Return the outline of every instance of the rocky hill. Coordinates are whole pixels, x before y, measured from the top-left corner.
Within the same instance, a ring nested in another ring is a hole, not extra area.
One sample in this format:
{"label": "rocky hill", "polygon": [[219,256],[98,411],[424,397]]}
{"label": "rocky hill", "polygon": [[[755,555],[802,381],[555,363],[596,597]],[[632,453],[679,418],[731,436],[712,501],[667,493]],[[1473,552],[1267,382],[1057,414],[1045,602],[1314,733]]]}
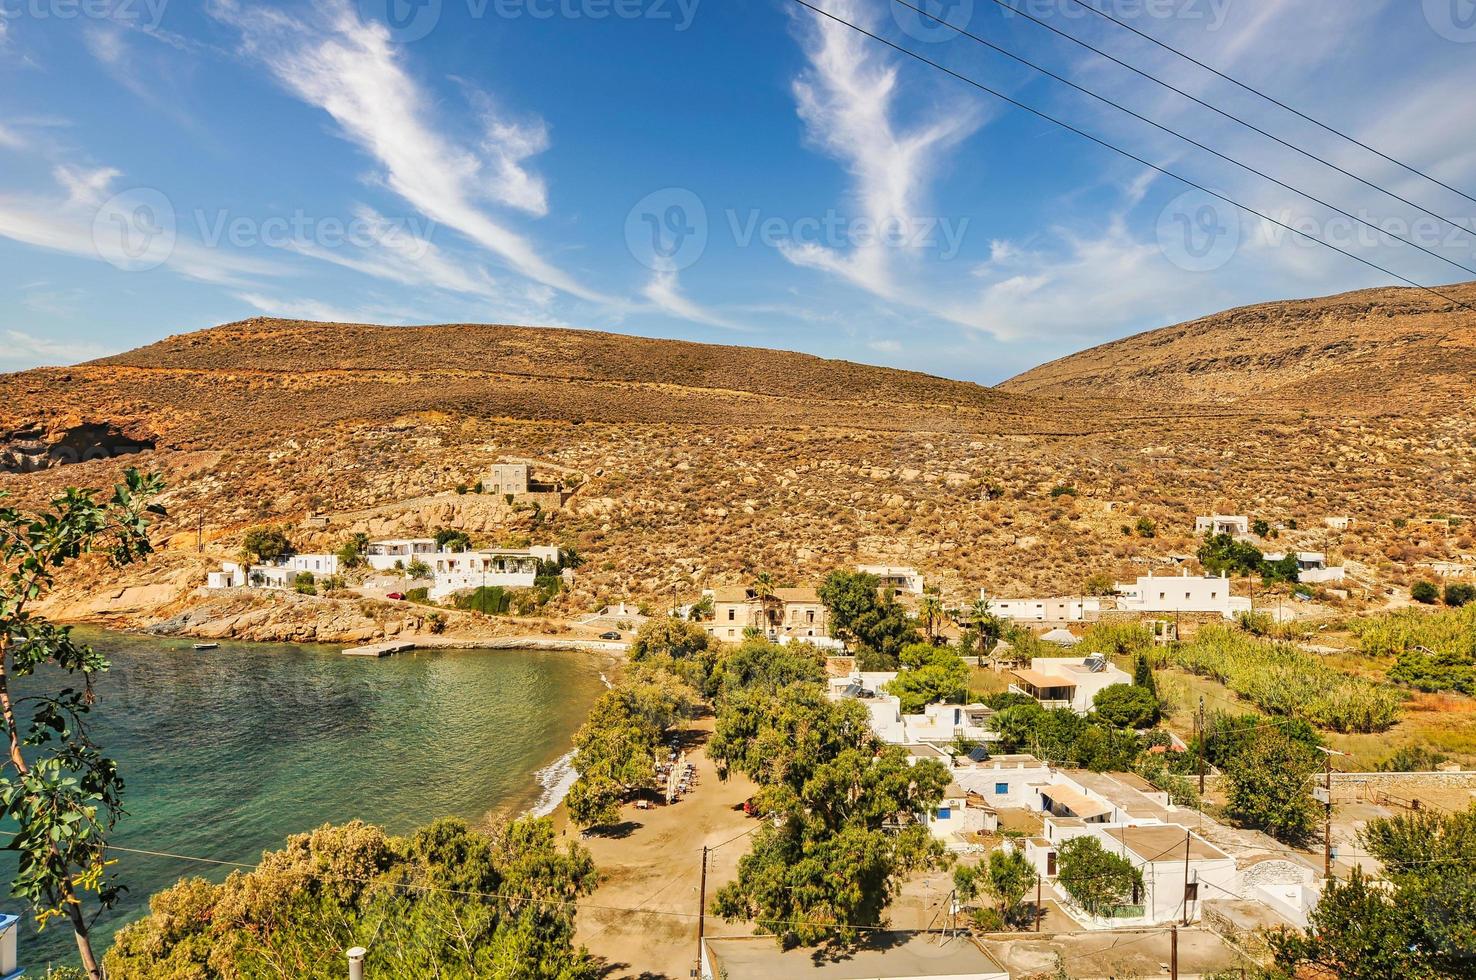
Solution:
{"label": "rocky hill", "polygon": [[1000,392],[1128,398],[1227,404],[1245,401],[1370,414],[1385,411],[1448,411],[1467,396],[1476,364],[1476,282],[1440,288],[1440,292],[1470,308],[1449,303],[1425,291],[1408,288],[1371,289],[1323,298],[1259,304],[1128,337],[1042,365],[1001,384]]}
{"label": "rocky hill", "polygon": [[[86,608],[89,595],[126,593],[164,618],[183,616],[207,567],[236,553],[246,528],[283,523],[301,550],[332,548],[356,531],[384,537],[462,527],[478,542],[559,541],[576,546],[589,560],[552,612],[574,614],[606,601],[688,595],[768,570],[781,583],[808,581],[855,561],[916,565],[951,597],[1079,592],[1091,575],[1136,575],[1193,549],[1196,513],[1247,513],[1289,525],[1276,546],[1326,550],[1358,571],[1349,603],[1382,601],[1384,583],[1406,581],[1419,560],[1456,557],[1474,548],[1467,525],[1447,518],[1475,513],[1476,453],[1468,401],[1446,396],[1397,412],[1388,393],[1418,382],[1431,392],[1458,384],[1467,319],[1385,291],[1238,311],[1089,351],[992,389],[913,373],[782,352],[553,329],[475,325],[399,328],[257,319],[187,334],[98,362],[0,377],[0,489],[33,506],[68,484],[103,485],[130,463],[162,469],[169,483],[163,590],[131,572],[124,588],[103,570],[75,585],[63,608]],[[474,488],[496,461],[526,458],[582,475],[574,498],[556,512],[518,506]],[[1382,386],[1382,400],[1357,409],[1356,385]],[[1355,517],[1354,531],[1333,533],[1322,522],[1330,514]],[[1214,379],[1184,400],[1184,378]],[[1309,385],[1338,397],[1292,397]]]}

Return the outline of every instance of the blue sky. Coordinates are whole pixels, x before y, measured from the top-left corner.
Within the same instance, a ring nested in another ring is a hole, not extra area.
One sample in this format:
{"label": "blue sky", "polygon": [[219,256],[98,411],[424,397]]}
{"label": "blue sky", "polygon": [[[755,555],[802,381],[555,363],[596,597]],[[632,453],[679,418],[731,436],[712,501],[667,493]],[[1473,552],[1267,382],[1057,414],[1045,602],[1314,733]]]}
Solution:
{"label": "blue sky", "polygon": [[[1395,281],[1073,136],[785,0],[329,0],[311,5],[169,0],[0,0],[0,371],[74,361],[254,314],[382,323],[500,322],[567,326],[805,351],[990,383],[1082,347],[1244,303],[1333,292]],[[1121,18],[1451,184],[1476,195],[1476,0],[1095,0]],[[883,0],[813,0],[817,5],[1425,285],[1475,278],[1072,92]],[[993,0],[954,0],[937,10],[970,30],[1461,265],[1476,267],[1472,237],[1287,150],[1011,15]],[[1476,205],[1282,112],[1063,0],[1009,2],[1469,228]]]}

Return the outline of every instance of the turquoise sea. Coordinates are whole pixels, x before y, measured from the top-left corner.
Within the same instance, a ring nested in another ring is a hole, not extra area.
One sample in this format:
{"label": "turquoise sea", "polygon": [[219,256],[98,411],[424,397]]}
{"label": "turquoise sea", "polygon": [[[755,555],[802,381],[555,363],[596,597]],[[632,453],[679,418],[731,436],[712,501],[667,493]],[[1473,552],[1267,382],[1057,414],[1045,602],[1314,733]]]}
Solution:
{"label": "turquoise sea", "polygon": [[[399,833],[447,814],[478,820],[488,813],[548,809],[567,780],[570,739],[603,687],[601,654],[531,651],[452,651],[405,654],[377,660],[343,657],[337,647],[223,642],[217,650],[195,652],[193,642],[79,629],[77,634],[110,656],[113,668],[98,681],[91,734],[120,763],[127,811],[112,840],[117,845],[178,855],[251,863],[293,833],[358,817]],[[229,870],[184,860],[117,853],[118,869],[131,891],[105,922],[97,947],[106,949],[112,929],[145,911],[149,895],[184,875],[198,874],[218,880]],[[20,937],[22,962],[36,972],[48,962],[74,962],[75,945],[67,928],[54,923],[39,935],[29,925]],[[24,914],[7,889],[0,909]],[[9,880],[15,861],[0,850],[0,868]]]}

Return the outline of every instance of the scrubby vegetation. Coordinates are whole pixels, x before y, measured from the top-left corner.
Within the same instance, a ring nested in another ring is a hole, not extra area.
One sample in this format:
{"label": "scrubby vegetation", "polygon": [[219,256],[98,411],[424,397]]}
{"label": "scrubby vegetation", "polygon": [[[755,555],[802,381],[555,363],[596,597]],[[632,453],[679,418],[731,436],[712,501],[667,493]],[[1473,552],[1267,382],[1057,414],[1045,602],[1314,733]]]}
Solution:
{"label": "scrubby vegetation", "polygon": [[387,980],[420,980],[427,977],[537,976],[589,980],[599,975],[585,950],[574,946],[574,901],[593,890],[597,874],[588,853],[576,845],[561,846],[547,819],[523,819],[482,834],[455,820],[442,820],[403,838],[358,821],[289,837],[285,849],[264,855],[257,869],[234,872],[219,885],[191,877],[152,897],[148,916],[121,929],[105,961],[107,975],[122,980],[190,980],[266,976],[332,980],[343,976],[343,951],[355,945],[367,948],[366,975]]}
{"label": "scrubby vegetation", "polygon": [[1405,610],[1352,622],[1351,627],[1359,641],[1362,652],[1370,657],[1395,658],[1394,666],[1388,671],[1390,679],[1423,691],[1454,691],[1476,695],[1476,605],[1435,612]]}
{"label": "scrubby vegetation", "polygon": [[1324,664],[1318,658],[1288,643],[1264,641],[1228,627],[1214,625],[1201,628],[1191,642],[1178,646],[1172,657],[1183,669],[1215,679],[1230,688],[1234,693],[1273,715],[1304,719],[1319,727],[1340,732],[1373,732],[1386,730],[1399,720],[1402,698],[1398,691],[1388,686],[1345,674]]}

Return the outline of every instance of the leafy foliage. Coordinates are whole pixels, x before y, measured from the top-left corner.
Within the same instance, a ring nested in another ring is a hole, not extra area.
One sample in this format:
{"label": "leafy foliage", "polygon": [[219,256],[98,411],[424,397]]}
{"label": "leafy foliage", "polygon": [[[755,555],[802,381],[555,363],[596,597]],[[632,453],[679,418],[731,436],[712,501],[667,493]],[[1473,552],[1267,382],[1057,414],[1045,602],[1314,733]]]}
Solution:
{"label": "leafy foliage", "polygon": [[1476,605],[1432,613],[1416,610],[1403,610],[1385,615],[1352,621],[1351,627],[1359,639],[1362,653],[1371,657],[1395,657],[1395,663],[1389,672],[1390,679],[1423,691],[1455,691],[1476,695]]}
{"label": "leafy foliage", "polygon": [[878,593],[879,579],[871,574],[838,570],[828,575],[818,591],[821,600],[828,609],[831,634],[856,648],[863,670],[896,670],[902,649],[921,640],[914,624],[903,608],[891,597]]}
{"label": "leafy foliage", "polygon": [[1143,884],[1142,872],[1127,858],[1106,851],[1094,836],[1079,836],[1063,842],[1058,849],[1058,883],[1083,910],[1094,916],[1104,916],[1128,902],[1136,891],[1141,891]]}
{"label": "leafy foliage", "polygon": [[1263,831],[1286,843],[1298,845],[1309,839],[1318,823],[1321,809],[1310,795],[1313,775],[1320,769],[1321,757],[1314,749],[1273,729],[1258,731],[1250,746],[1230,760],[1225,770],[1228,780],[1226,815],[1238,825]]}
{"label": "leafy foliage", "polygon": [[1411,597],[1414,601],[1425,604],[1434,604],[1440,597],[1439,589],[1435,583],[1422,580],[1414,584],[1411,588]]}
{"label": "leafy foliage", "polygon": [[243,539],[243,549],[247,554],[256,556],[260,561],[271,562],[292,552],[292,545],[285,532],[281,527],[262,527],[249,528]]}
{"label": "leafy foliage", "polygon": [[[1000,745],[1003,752],[1024,751],[1057,765],[1107,771],[1128,769],[1144,744],[1135,732],[1118,728],[1104,719],[1094,716],[1081,717],[1068,708],[1046,709],[1031,700],[998,709],[990,721],[990,726],[1000,734]],[[1003,703],[1002,699],[994,699],[995,704]]]}
{"label": "leafy foliage", "polygon": [[436,546],[438,551],[466,551],[471,549],[472,545],[471,537],[464,530],[449,528],[441,528],[435,535]]}
{"label": "leafy foliage", "polygon": [[1033,917],[1033,910],[1021,903],[1029,890],[1035,886],[1037,879],[1037,870],[1020,851],[1000,849],[991,852],[987,858],[976,864],[958,864],[954,870],[954,885],[959,901],[966,904],[980,897],[988,897],[994,903],[993,910],[1000,925],[1020,924]]}
{"label": "leafy foliage", "polygon": [[290,837],[284,850],[265,854],[258,869],[235,872],[218,885],[193,877],[151,897],[150,915],[121,929],[106,959],[108,975],[119,980],[208,980],[271,976],[326,980],[343,976],[342,951],[356,944],[367,948],[366,975],[391,980],[496,976],[582,980],[598,975],[586,952],[573,946],[574,901],[592,891],[597,876],[589,854],[575,844],[561,848],[549,821],[526,818],[482,834],[455,820],[441,820],[404,838],[387,836],[380,829],[358,821]]}
{"label": "leafy foliage", "polygon": [[969,676],[969,669],[962,659],[949,647],[938,647],[924,643],[909,645],[902,650],[900,658],[905,669],[886,686],[886,692],[899,697],[901,712],[909,714],[920,712],[925,706],[942,701],[956,700],[967,695]]}
{"label": "leafy foliage", "polygon": [[718,659],[718,644],[700,625],[674,617],[662,617],[649,620],[641,626],[631,647],[630,655],[633,662],[653,665],[659,662],[665,670],[680,677],[698,691],[705,691]]}
{"label": "leafy foliage", "polygon": [[1128,684],[1116,684],[1103,689],[1093,697],[1094,710],[1099,717],[1119,728],[1138,729],[1149,727],[1157,721],[1159,714],[1158,698],[1145,687]]}
{"label": "leafy foliage", "polygon": [[[74,641],[69,628],[54,625],[30,609],[53,584],[56,571],[96,551],[104,551],[114,565],[132,564],[150,553],[147,516],[164,512],[149,501],[163,489],[162,478],[129,469],[107,500],[99,501],[93,491],[68,489],[44,512],[28,516],[11,507],[0,507],[0,731],[7,743],[7,761],[0,773],[0,816],[14,822],[16,832],[7,846],[17,854],[18,866],[11,893],[34,906],[40,926],[61,915],[70,920],[88,973],[98,975],[88,936],[94,916],[115,903],[121,891],[105,857],[106,839],[122,812],[123,781],[115,764],[88,735],[87,718],[94,700],[93,677],[109,668],[108,661],[89,646]],[[15,699],[12,678],[30,677],[47,664],[71,676],[81,674],[81,684]],[[95,893],[98,907],[91,918],[83,911],[83,894]]]}
{"label": "leafy foliage", "polygon": [[655,768],[666,733],[691,711],[693,691],[677,678],[656,670],[639,673],[632,681],[607,692],[595,702],[588,719],[575,736],[575,767],[580,775],[568,793],[567,806],[571,819],[583,826],[610,824],[617,820],[621,803],[637,790],[654,788]]}
{"label": "leafy foliage", "polygon": [[1446,585],[1442,593],[1442,600],[1448,607],[1462,607],[1476,600],[1476,586],[1468,583],[1451,583]]}
{"label": "leafy foliage", "polygon": [[1271,714],[1304,719],[1318,726],[1340,732],[1373,732],[1386,730],[1398,721],[1403,698],[1396,689],[1337,671],[1292,644],[1267,642],[1223,626],[1214,625],[1201,628],[1190,643],[1181,645],[1174,654],[1178,664],[1193,673],[1211,677]]}
{"label": "leafy foliage", "polygon": [[1282,980],[1317,973],[1352,980],[1379,980],[1389,977],[1429,980],[1470,976],[1476,973],[1476,930],[1472,926],[1471,909],[1476,907],[1476,808],[1453,814],[1419,813],[1372,820],[1359,834],[1360,843],[1382,863],[1389,887],[1381,887],[1356,870],[1348,881],[1330,880],[1304,932],[1285,931],[1270,937],[1275,966],[1265,975]]}

